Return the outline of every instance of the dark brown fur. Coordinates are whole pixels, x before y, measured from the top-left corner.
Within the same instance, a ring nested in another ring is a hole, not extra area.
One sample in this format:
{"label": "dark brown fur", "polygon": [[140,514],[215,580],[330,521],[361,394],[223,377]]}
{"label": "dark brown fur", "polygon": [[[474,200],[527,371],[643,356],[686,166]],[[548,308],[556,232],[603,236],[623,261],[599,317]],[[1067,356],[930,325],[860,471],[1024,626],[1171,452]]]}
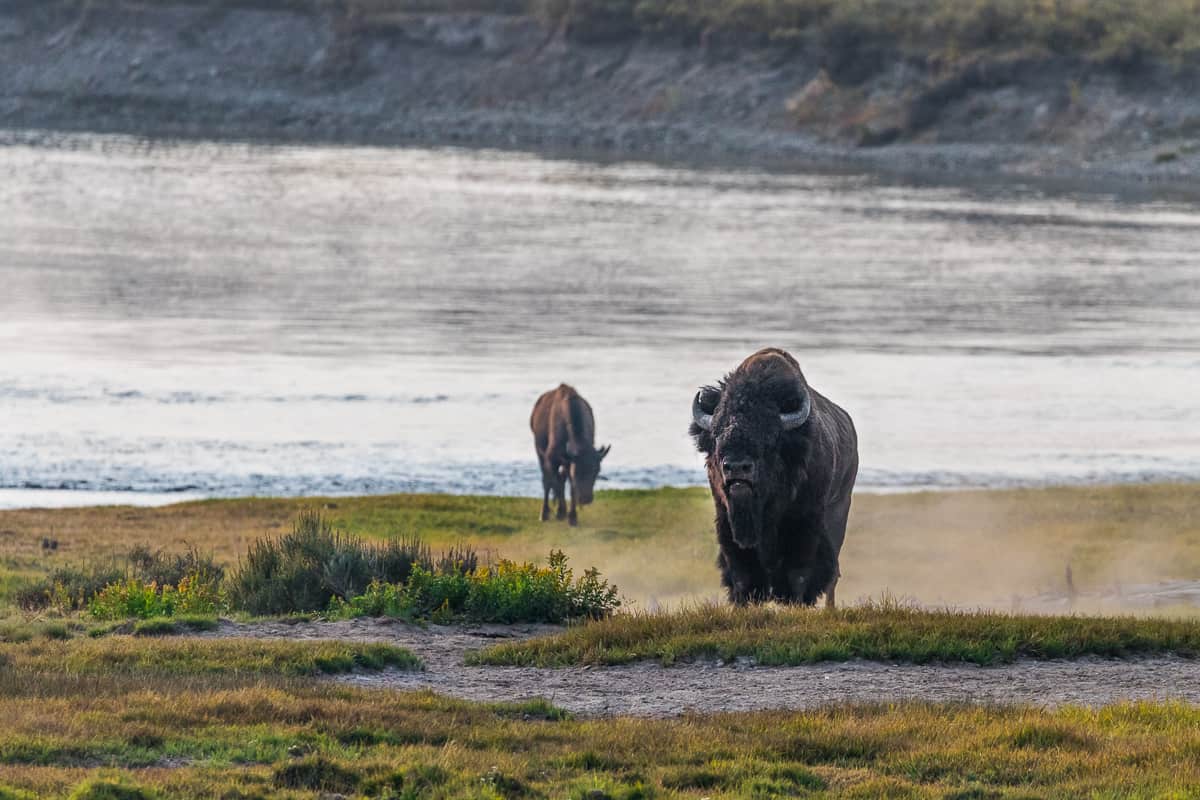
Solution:
{"label": "dark brown fur", "polygon": [[[610,446],[598,449],[594,447],[595,422],[591,407],[570,385],[562,385],[541,395],[536,402],[530,420],[539,462],[542,472],[544,493],[541,521],[549,520],[549,499],[552,491],[557,502],[557,519],[567,518],[570,525],[577,525],[577,505],[588,505],[592,500],[594,483],[599,475],[601,460],[609,453]],[[570,513],[565,508],[564,485],[568,480],[571,486]]]}
{"label": "dark brown fur", "polygon": [[[813,604],[822,593],[831,608],[839,573],[839,558],[858,466],[857,439],[852,420],[843,409],[809,387],[795,359],[783,350],[768,348],[751,355],[717,386],[701,389],[703,411],[711,414],[710,431],[693,421],[690,431],[705,458],[716,509],[716,529],[720,551],[718,562],[730,600],[738,604],[767,600]],[[806,423],[788,431],[779,416],[798,409],[806,392],[812,403]],[[741,476],[751,488],[737,484]]]}

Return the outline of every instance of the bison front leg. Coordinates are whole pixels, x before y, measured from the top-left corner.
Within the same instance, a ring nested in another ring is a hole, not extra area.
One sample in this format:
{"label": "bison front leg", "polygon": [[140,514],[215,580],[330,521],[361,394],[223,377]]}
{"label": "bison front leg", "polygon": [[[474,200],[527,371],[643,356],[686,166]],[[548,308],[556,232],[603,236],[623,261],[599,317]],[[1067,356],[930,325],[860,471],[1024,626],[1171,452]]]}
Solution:
{"label": "bison front leg", "polygon": [[841,573],[837,573],[833,578],[825,592],[825,605],[827,609],[832,610],[836,608],[835,601],[835,591]]}
{"label": "bison front leg", "polygon": [[735,552],[728,552],[723,549],[718,557],[718,566],[721,573],[722,583],[725,587],[730,602],[736,605],[744,606],[762,599],[760,574],[751,560],[740,558]]}
{"label": "bison front leg", "polygon": [[555,487],[554,491],[557,504],[556,517],[557,520],[562,520],[567,517],[565,495],[566,467],[560,467],[555,470]]}

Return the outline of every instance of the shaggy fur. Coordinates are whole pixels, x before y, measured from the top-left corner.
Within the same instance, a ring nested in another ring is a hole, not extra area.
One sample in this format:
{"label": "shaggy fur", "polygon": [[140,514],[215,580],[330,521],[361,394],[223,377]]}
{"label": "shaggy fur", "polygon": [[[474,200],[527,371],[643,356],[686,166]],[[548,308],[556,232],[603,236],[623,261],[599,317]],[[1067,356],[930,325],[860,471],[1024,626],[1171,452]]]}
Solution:
{"label": "shaggy fur", "polygon": [[[562,385],[541,395],[536,402],[530,420],[539,462],[542,470],[544,494],[541,521],[549,520],[549,499],[552,491],[557,502],[557,519],[567,518],[570,525],[577,525],[577,504],[586,505],[592,502],[594,483],[599,476],[601,461],[609,453],[610,446],[598,449],[594,447],[595,422],[591,406],[570,385]],[[564,486],[569,479],[571,487],[571,498],[569,514],[565,507]]]}
{"label": "shaggy fur", "polygon": [[[839,573],[839,561],[858,465],[856,430],[848,413],[809,386],[795,359],[783,350],[768,348],[753,354],[715,386],[701,389],[698,405],[713,417],[710,431],[693,422],[690,431],[699,450],[705,454],[708,476],[716,508],[716,530],[720,551],[718,563],[730,601],[739,604],[770,600],[811,605],[824,593],[831,608]],[[787,431],[779,415],[799,410],[806,393],[811,400],[811,411],[805,423]]]}

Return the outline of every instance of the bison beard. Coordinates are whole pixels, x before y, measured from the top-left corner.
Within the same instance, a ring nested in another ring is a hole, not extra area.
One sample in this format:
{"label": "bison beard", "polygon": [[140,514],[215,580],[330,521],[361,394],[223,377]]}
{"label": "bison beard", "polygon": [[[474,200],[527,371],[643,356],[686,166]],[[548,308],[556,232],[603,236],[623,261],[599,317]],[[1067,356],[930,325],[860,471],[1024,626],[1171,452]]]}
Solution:
{"label": "bison beard", "polygon": [[702,387],[693,401],[693,422],[690,431],[705,458],[717,513],[716,523],[722,581],[734,603],[772,599],[813,605],[823,593],[831,607],[839,572],[839,559],[858,463],[856,433],[847,413],[809,386],[794,359],[783,350],[767,349],[750,356],[717,387]]}
{"label": "bison beard", "polygon": [[726,507],[734,541],[743,548],[753,548],[760,543],[762,529],[762,508],[751,487],[744,485],[736,485],[726,489],[727,502]]}

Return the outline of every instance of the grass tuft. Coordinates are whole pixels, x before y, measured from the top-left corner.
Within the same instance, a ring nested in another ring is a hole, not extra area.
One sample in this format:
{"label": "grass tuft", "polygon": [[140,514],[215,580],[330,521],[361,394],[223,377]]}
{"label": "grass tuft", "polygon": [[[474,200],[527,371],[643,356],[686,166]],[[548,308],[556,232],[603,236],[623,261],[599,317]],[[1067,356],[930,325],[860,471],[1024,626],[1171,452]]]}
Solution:
{"label": "grass tuft", "polygon": [[159,796],[130,782],[105,778],[98,778],[85,781],[75,788],[71,793],[68,800],[153,800]]}
{"label": "grass tuft", "polygon": [[768,607],[733,608],[707,605],[676,612],[624,614],[572,628],[561,634],[495,646],[467,656],[469,664],[556,667],[585,664],[618,664],[653,659],[668,665],[678,660],[750,658],[761,665],[789,665],[859,659],[908,663],[963,662],[987,665],[1012,662],[1018,658],[1050,659],[1086,656],[1120,657],[1169,653],[1192,657],[1200,655],[1200,627],[1193,621],[1154,618],[1015,615],[993,612],[928,611],[885,602],[831,611]]}
{"label": "grass tuft", "polygon": [[142,639],[115,636],[99,639],[78,639],[67,642],[48,642],[34,646],[0,646],[0,655],[14,672],[110,676],[157,674],[167,676],[246,674],[309,676],[352,672],[357,669],[378,670],[387,668],[420,669],[422,664],[414,654],[399,647],[378,643],[356,643],[325,641],[281,641],[242,639]]}
{"label": "grass tuft", "polygon": [[359,786],[360,778],[357,773],[338,764],[319,757],[314,757],[294,762],[276,769],[273,776],[273,784],[276,788],[291,789],[349,794]]}

